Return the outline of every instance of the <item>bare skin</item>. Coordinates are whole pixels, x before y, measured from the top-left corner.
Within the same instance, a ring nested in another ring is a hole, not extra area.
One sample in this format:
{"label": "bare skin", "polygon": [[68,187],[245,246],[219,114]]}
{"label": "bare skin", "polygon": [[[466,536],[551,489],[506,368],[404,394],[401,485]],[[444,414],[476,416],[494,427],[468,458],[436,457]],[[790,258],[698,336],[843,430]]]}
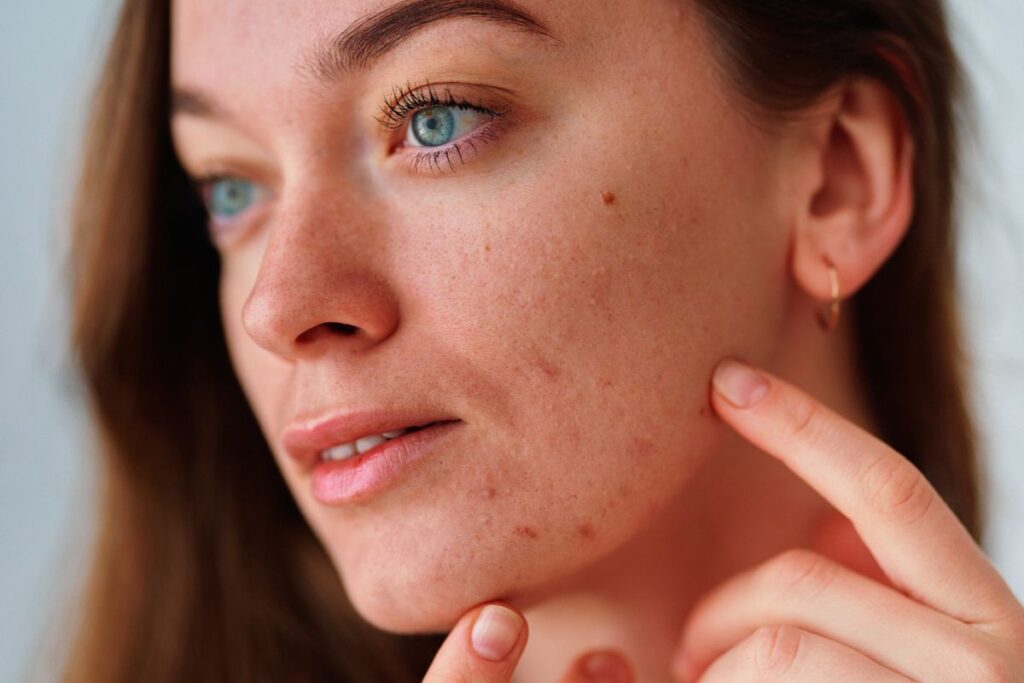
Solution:
{"label": "bare skin", "polygon": [[[457,630],[434,670],[435,680],[558,681],[581,651],[608,647],[625,654],[638,681],[665,681],[684,626],[700,596],[736,573],[794,547],[814,548],[880,583],[886,581],[863,541],[819,490],[731,430],[715,412],[709,387],[712,370],[725,355],[743,358],[786,378],[867,431],[877,432],[854,367],[849,314],[827,335],[815,325],[814,311],[831,297],[825,255],[834,261],[846,299],[866,283],[900,242],[910,219],[913,149],[891,97],[879,84],[861,78],[842,84],[816,107],[777,129],[754,124],[709,54],[709,36],[690,2],[536,1],[518,3],[544,30],[478,17],[448,17],[423,25],[371,62],[331,71],[308,55],[329,37],[396,5],[388,0],[278,2],[270,0],[174,1],[171,81],[182,96],[172,122],[176,150],[191,176],[227,175],[243,183],[244,207],[211,204],[211,235],[221,254],[224,328],[235,369],[294,497],[334,562],[353,605],[370,624],[399,633]],[[310,473],[285,454],[281,434],[288,424],[336,409],[407,408],[459,418],[464,424],[451,448],[417,463],[379,495],[347,505],[323,505],[310,494]],[[424,83],[480,107],[450,141],[429,150],[409,136],[413,109],[382,127],[382,103],[409,84],[422,95]],[[530,639],[497,665],[482,663],[464,651],[467,621],[493,600],[525,613]]]}

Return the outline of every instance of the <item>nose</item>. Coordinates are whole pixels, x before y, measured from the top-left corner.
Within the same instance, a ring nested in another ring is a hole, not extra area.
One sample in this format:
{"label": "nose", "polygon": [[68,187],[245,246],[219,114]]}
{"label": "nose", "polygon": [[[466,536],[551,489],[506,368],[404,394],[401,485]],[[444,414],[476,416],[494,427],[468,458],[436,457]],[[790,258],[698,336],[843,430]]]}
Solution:
{"label": "nose", "polygon": [[382,262],[379,240],[382,232],[365,223],[361,226],[352,224],[363,219],[343,210],[316,210],[316,202],[323,204],[323,195],[310,199],[293,209],[281,208],[275,217],[263,253],[256,279],[242,308],[242,324],[248,335],[261,347],[288,361],[323,353],[329,348],[345,347],[349,351],[365,350],[383,341],[393,333],[398,323],[398,303],[386,278],[373,268]]}

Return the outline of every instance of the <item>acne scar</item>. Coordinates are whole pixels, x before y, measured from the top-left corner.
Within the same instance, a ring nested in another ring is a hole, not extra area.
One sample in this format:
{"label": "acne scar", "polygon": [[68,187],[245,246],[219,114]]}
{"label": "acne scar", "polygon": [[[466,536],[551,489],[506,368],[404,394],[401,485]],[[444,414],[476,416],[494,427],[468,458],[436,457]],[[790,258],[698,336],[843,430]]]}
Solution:
{"label": "acne scar", "polygon": [[607,191],[603,191],[601,194],[604,204],[609,206],[615,204],[616,200],[616,196],[613,192]]}
{"label": "acne scar", "polygon": [[554,381],[560,374],[559,369],[545,359],[543,358],[537,358],[534,363],[536,367],[542,371],[546,377]]}
{"label": "acne scar", "polygon": [[519,526],[514,530],[517,534],[525,536],[531,539],[536,539],[540,536],[537,531],[531,527],[527,526]]}

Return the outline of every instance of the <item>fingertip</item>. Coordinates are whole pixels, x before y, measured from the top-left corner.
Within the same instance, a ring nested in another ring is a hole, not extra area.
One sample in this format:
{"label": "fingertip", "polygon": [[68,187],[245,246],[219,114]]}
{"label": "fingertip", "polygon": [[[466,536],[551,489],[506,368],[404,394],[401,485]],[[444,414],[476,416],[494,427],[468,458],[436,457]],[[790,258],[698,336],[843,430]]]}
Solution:
{"label": "fingertip", "polygon": [[768,377],[758,370],[746,364],[732,358],[726,358],[719,362],[714,371],[712,381],[713,390],[732,407],[740,409],[747,409],[752,407],[762,400],[769,390],[770,386]]}
{"label": "fingertip", "polygon": [[481,658],[490,662],[503,662],[511,656],[522,638],[526,629],[526,622],[522,615],[506,604],[492,603],[483,607],[476,615],[471,626],[470,639],[473,651]]}
{"label": "fingertip", "polygon": [[635,679],[634,673],[628,661],[620,652],[613,650],[595,650],[586,653],[577,658],[565,680],[574,683],[634,683]]}

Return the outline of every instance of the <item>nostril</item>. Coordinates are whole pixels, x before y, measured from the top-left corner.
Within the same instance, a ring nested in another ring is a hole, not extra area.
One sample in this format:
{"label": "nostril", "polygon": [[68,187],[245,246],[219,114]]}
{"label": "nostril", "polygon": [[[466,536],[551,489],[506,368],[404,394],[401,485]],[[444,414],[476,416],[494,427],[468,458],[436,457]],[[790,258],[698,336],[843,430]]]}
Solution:
{"label": "nostril", "polygon": [[297,341],[303,343],[311,342],[319,336],[324,334],[337,333],[346,336],[350,336],[354,335],[358,332],[359,328],[353,325],[342,323],[330,322],[328,323],[323,323],[307,330],[298,337]]}
{"label": "nostril", "polygon": [[350,335],[354,334],[358,331],[357,327],[349,324],[341,323],[332,322],[326,323],[326,327],[332,331],[346,335]]}

